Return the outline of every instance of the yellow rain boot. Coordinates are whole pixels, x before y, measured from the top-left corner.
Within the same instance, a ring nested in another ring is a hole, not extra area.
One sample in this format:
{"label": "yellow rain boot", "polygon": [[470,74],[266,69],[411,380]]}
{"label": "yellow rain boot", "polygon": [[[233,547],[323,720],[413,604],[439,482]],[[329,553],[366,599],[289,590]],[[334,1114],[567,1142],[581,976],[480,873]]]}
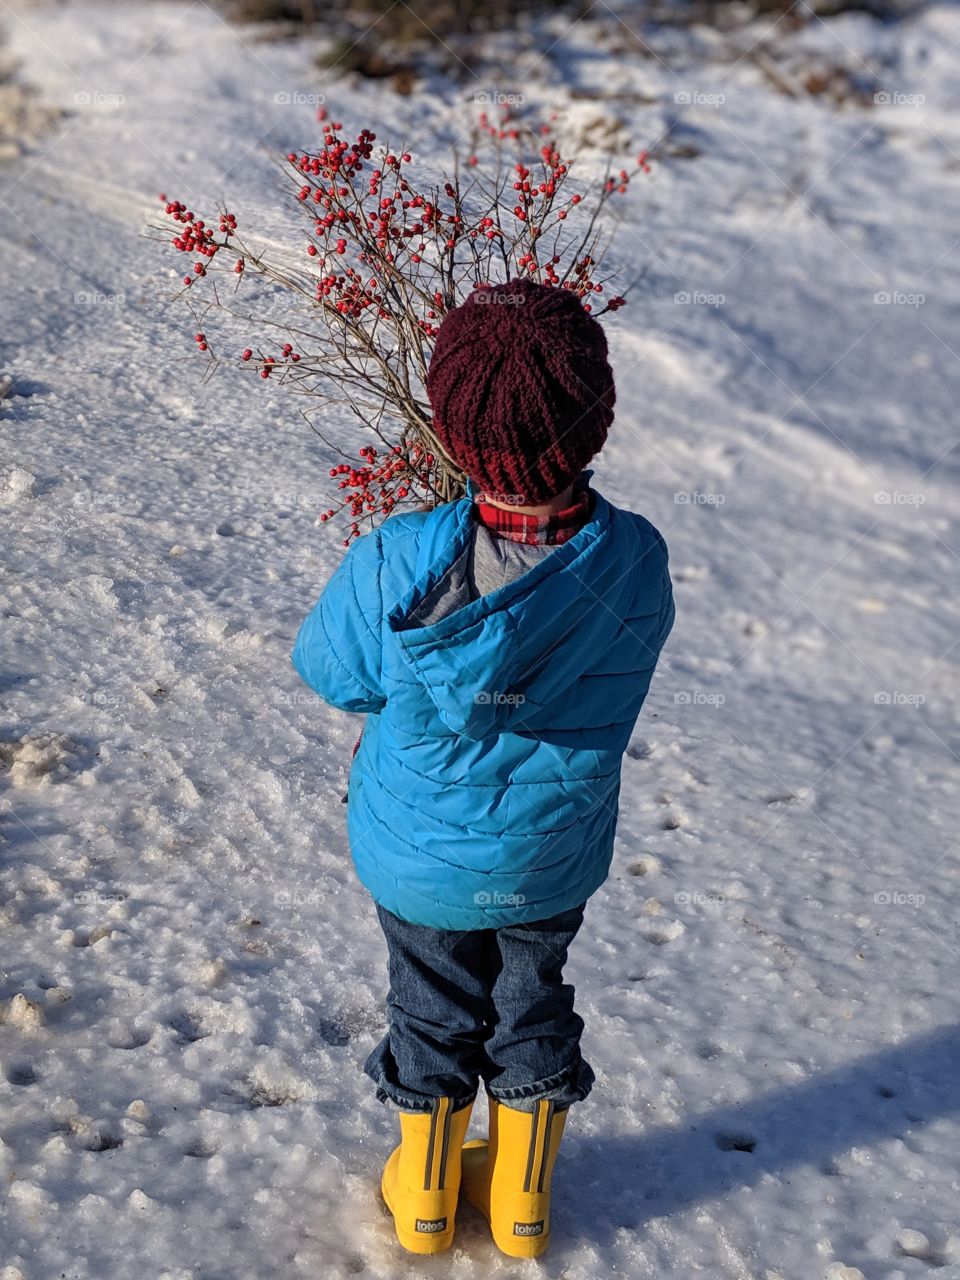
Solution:
{"label": "yellow rain boot", "polygon": [[539,1101],[533,1113],[513,1109],[490,1098],[489,1143],[476,1139],[465,1145],[463,1156],[463,1186],[468,1200],[488,1219],[494,1240],[500,1250],[511,1257],[535,1257],[545,1252],[549,1244],[551,1179],[568,1109],[557,1111],[552,1102]]}
{"label": "yellow rain boot", "polygon": [[400,1112],[401,1144],[392,1153],[385,1166],[381,1182],[382,1195],[393,1216],[398,1240],[405,1249],[418,1254],[435,1254],[446,1250],[452,1244],[461,1174],[461,1153],[473,1104],[452,1111],[452,1098],[436,1098],[431,1112]]}

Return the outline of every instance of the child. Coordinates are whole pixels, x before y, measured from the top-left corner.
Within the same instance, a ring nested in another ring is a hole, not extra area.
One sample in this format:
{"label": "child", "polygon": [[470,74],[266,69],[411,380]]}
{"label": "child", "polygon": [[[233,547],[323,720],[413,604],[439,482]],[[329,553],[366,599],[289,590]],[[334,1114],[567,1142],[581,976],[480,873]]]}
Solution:
{"label": "child", "polygon": [[[479,289],[443,319],[426,382],[438,439],[468,477],[467,497],[429,511],[398,515],[354,542],[300,631],[292,658],[303,679],[334,707],[368,714],[349,781],[348,834],[358,874],[375,901],[389,950],[388,1034],[365,1062],[380,1099],[399,1106],[401,1142],[387,1162],[381,1186],[402,1246],[418,1254],[438,1253],[452,1244],[459,1187],[487,1219],[499,1249],[514,1257],[536,1256],[548,1246],[551,1176],[570,1103],[586,1098],[594,1078],[578,1047],[583,1026],[561,972],[587,900],[608,875],[616,827],[621,760],[675,616],[665,543],[646,519],[615,507],[590,487],[586,464],[601,449],[613,417],[615,390],[603,328],[568,290],[518,280]],[[490,1101],[489,1140],[463,1144],[481,1078]]]}

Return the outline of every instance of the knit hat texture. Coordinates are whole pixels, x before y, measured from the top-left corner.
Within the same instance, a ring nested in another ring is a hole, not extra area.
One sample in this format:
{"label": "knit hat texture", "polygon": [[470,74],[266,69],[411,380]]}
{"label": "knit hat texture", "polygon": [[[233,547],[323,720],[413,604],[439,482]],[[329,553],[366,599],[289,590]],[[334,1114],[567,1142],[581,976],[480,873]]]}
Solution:
{"label": "knit hat texture", "polygon": [[615,389],[604,330],[572,290],[518,279],[476,288],[463,304],[448,313],[440,325],[428,371],[427,392],[434,412],[433,427],[446,453],[482,490],[500,502],[536,506],[563,492],[602,447],[614,415]]}

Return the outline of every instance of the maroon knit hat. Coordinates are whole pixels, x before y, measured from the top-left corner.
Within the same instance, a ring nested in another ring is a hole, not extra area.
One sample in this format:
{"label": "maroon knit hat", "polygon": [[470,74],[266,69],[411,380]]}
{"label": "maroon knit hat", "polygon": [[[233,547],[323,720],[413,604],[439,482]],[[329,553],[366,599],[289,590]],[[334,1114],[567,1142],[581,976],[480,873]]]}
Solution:
{"label": "maroon knit hat", "polygon": [[520,505],[537,505],[561,493],[602,447],[614,415],[615,389],[604,330],[572,290],[520,279],[475,289],[463,304],[447,314],[438,331],[427,377],[427,391],[434,413],[433,428],[448,455],[484,491]]}

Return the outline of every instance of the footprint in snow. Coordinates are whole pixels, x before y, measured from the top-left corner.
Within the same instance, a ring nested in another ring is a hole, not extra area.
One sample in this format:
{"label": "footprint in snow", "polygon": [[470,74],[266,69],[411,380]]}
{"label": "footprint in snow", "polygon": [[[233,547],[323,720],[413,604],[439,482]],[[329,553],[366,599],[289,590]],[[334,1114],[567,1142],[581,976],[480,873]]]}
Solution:
{"label": "footprint in snow", "polygon": [[223,520],[216,527],[216,532],[220,537],[249,536],[254,532],[253,527],[237,521],[229,520]]}
{"label": "footprint in snow", "polygon": [[784,807],[802,805],[809,807],[813,800],[813,793],[811,788],[800,788],[796,792],[786,791],[772,793],[765,798],[765,803],[770,807]]}
{"label": "footprint in snow", "polygon": [[213,1157],[219,1149],[216,1143],[204,1138],[199,1138],[184,1149],[183,1154],[188,1157],[200,1159],[209,1159]]}
{"label": "footprint in snow", "polygon": [[697,1056],[704,1061],[711,1061],[720,1056],[724,1053],[724,1049],[719,1045],[712,1041],[703,1041],[696,1049]]}
{"label": "footprint in snow", "polygon": [[319,1035],[325,1043],[334,1047],[343,1047],[349,1043],[352,1037],[349,1029],[342,1023],[333,1019],[321,1019],[317,1028]]}
{"label": "footprint in snow", "polygon": [[662,792],[656,796],[657,803],[664,806],[671,806],[671,812],[666,815],[661,824],[661,830],[678,830],[686,826],[688,822],[687,815],[674,803],[675,799],[674,794],[667,792]]}
{"label": "footprint in snow", "polygon": [[187,1011],[182,1011],[169,1020],[168,1026],[174,1033],[174,1041],[181,1047],[188,1044],[197,1042],[207,1037],[211,1033],[205,1029],[201,1018]]}
{"label": "footprint in snow", "polygon": [[133,1023],[115,1022],[108,1029],[107,1042],[111,1047],[126,1050],[133,1050],[147,1044],[152,1037],[153,1028],[145,1025],[138,1025]]}
{"label": "footprint in snow", "polygon": [[673,921],[672,923],[654,926],[644,930],[642,935],[645,941],[654,946],[661,946],[675,940],[682,935],[685,930],[684,925],[679,921]]}
{"label": "footprint in snow", "polygon": [[758,1141],[751,1134],[740,1132],[720,1132],[715,1137],[715,1142],[720,1151],[736,1151],[746,1153],[753,1153]]}
{"label": "footprint in snow", "polygon": [[73,932],[72,945],[78,948],[92,947],[102,940],[111,936],[115,931],[112,927],[104,924],[89,930],[77,930]]}
{"label": "footprint in snow", "polygon": [[123,1144],[123,1138],[114,1132],[107,1126],[95,1126],[85,1138],[82,1144],[85,1149],[94,1153],[100,1153],[120,1148]]}
{"label": "footprint in snow", "polygon": [[33,1064],[28,1061],[13,1062],[6,1068],[5,1077],[9,1084],[20,1087],[26,1087],[38,1082],[39,1076]]}
{"label": "footprint in snow", "polygon": [[629,865],[627,869],[629,875],[639,877],[655,874],[660,870],[660,864],[657,858],[647,855],[640,858]]}

